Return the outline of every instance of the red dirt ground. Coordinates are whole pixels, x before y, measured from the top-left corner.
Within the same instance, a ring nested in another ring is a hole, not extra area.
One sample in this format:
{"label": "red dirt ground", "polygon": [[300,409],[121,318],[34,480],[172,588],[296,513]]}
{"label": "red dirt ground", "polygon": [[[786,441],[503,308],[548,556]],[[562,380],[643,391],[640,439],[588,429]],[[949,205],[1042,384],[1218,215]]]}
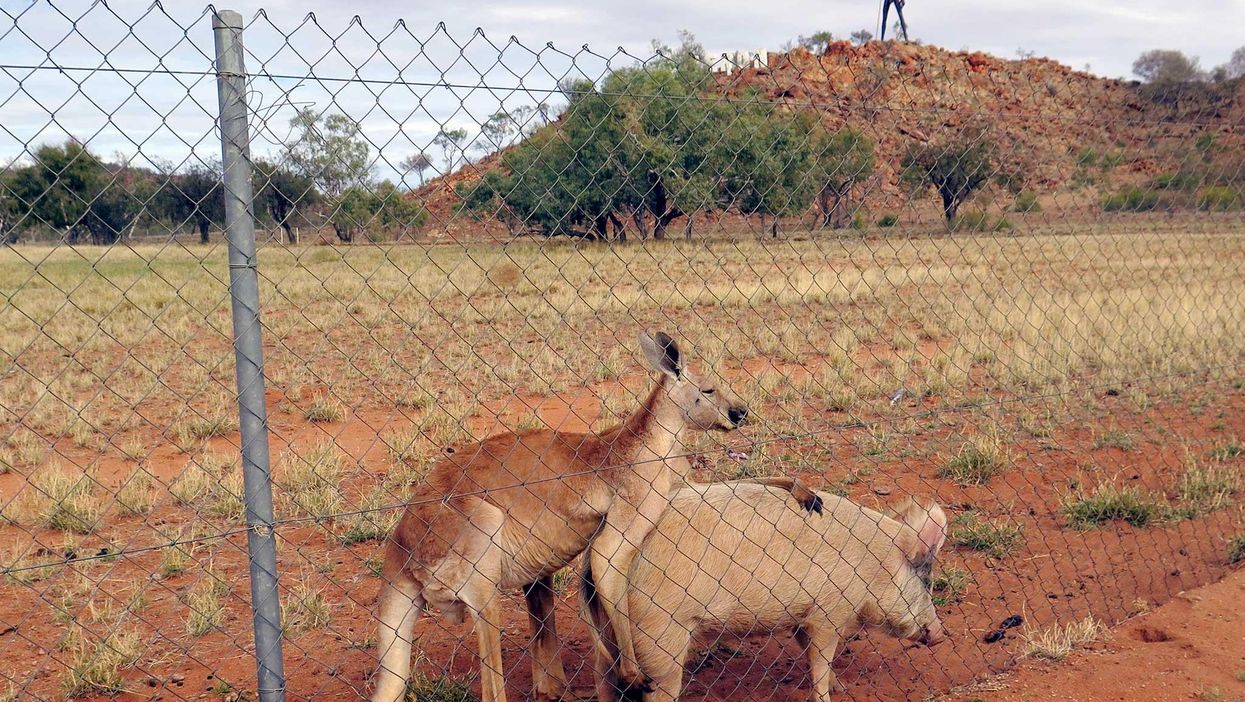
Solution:
{"label": "red dirt ground", "polygon": [[948,702],[1036,702],[1055,699],[1070,702],[1149,702],[1155,700],[1190,700],[1236,702],[1245,699],[1245,568],[1218,582],[1177,595],[1169,603],[1117,626],[1105,639],[1073,654],[1063,662],[1026,661],[1009,673],[980,686],[945,697]]}
{"label": "red dirt ground", "polygon": [[[766,447],[776,471],[801,474],[812,483],[839,487],[857,502],[875,507],[905,494],[932,495],[954,515],[971,509],[1024,526],[1024,544],[1012,555],[998,560],[963,547],[947,547],[939,562],[968,570],[972,579],[962,599],[939,607],[950,639],[935,649],[906,648],[877,632],[849,645],[834,665],[851,699],[914,700],[987,678],[1013,666],[1024,644],[1018,629],[992,645],[981,637],[1001,620],[1018,613],[1037,629],[1093,615],[1112,624],[1227,574],[1226,542],[1242,532],[1241,509],[1236,505],[1202,517],[1141,528],[1115,521],[1085,533],[1068,528],[1058,506],[1073,487],[1108,480],[1170,494],[1189,452],[1201,460],[1230,437],[1245,436],[1245,382],[1191,378],[1184,385],[1153,392],[1154,401],[1142,412],[1116,389],[1100,389],[1058,409],[1058,422],[1045,437],[1009,431],[1010,467],[983,486],[959,486],[937,474],[963,438],[988,423],[1021,421],[1007,402],[927,415],[936,399],[908,398],[905,406],[877,409],[905,419],[883,424],[895,431],[883,456],[865,450],[870,430],[852,426],[846,414],[809,407],[808,425],[825,433]],[[159,551],[145,552],[91,566],[68,565],[96,581],[91,598],[123,610],[136,590],[145,592],[145,602],[125,623],[139,632],[147,648],[138,666],[124,671],[124,699],[241,699],[253,694],[255,679],[244,536],[236,534],[200,551],[184,573],[161,576]],[[322,591],[331,611],[328,626],[286,635],[285,654],[291,699],[344,700],[364,697],[375,660],[373,611],[379,583],[366,562],[380,554],[379,541],[341,546],[330,523],[307,522],[278,529],[283,590],[303,578]],[[90,629],[109,629],[111,622],[92,623],[83,596],[65,603],[62,577],[29,585],[0,582],[0,641],[6,676],[28,683],[32,698],[59,699],[67,655],[56,648],[66,629],[55,613],[66,608]],[[786,633],[715,647],[689,681],[685,700],[803,700],[810,694],[807,665]],[[474,683],[478,669],[472,627],[424,617],[417,626],[421,673]],[[187,635],[185,596],[209,564],[232,584],[220,628],[198,638]],[[529,698],[528,623],[517,592],[507,601],[503,643],[508,693],[514,700]],[[591,694],[590,647],[571,591],[557,604],[564,659],[576,694]],[[197,521],[189,510],[165,508],[158,516],[118,518],[104,535],[81,538],[79,552],[147,533],[151,522],[175,526]],[[358,414],[332,426],[339,445],[353,455],[369,453],[378,423]],[[1107,430],[1130,432],[1137,442],[1130,450],[1100,446],[1096,439]],[[272,419],[286,437],[306,427],[296,416],[280,413]],[[371,479],[391,468],[374,454],[365,461]],[[729,461],[718,451],[711,455],[703,477]],[[5,539],[32,538],[23,528],[0,527]],[[551,404],[550,415],[577,404],[573,397]],[[37,533],[42,543],[61,543],[56,533]],[[1245,456],[1223,464],[1239,471]]]}

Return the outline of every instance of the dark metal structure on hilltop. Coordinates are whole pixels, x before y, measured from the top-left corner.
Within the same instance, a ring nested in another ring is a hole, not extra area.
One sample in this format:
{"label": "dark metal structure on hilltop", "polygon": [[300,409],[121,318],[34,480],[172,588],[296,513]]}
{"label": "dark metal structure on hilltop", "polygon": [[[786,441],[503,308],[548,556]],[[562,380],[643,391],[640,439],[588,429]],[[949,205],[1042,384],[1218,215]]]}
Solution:
{"label": "dark metal structure on hilltop", "polygon": [[893,4],[898,19],[902,36],[904,41],[908,41],[908,35],[906,23],[903,14],[903,8],[905,4],[905,0],[883,0],[880,33],[880,39],[885,41],[889,11]]}

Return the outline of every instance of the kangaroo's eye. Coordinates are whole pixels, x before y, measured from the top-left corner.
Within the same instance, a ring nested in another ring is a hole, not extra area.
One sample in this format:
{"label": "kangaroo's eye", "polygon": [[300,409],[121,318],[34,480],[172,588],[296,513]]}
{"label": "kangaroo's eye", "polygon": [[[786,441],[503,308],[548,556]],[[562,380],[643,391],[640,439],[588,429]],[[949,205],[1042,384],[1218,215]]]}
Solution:
{"label": "kangaroo's eye", "polygon": [[715,393],[715,389],[710,388],[708,389],[703,389],[701,393],[707,396],[711,396]]}

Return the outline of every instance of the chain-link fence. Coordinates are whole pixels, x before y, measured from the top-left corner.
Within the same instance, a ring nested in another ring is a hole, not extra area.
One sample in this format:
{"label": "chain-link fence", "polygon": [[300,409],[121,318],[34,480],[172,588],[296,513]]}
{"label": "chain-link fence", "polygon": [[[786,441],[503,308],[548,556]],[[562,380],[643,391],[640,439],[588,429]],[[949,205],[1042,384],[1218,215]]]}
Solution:
{"label": "chain-link fence", "polygon": [[1033,59],[1013,61],[898,42],[832,42],[784,51],[707,54],[689,37],[645,56],[565,49],[420,27],[205,11],[197,16],[32,3],[0,25],[0,232],[1,344],[0,403],[0,700],[102,696],[344,699],[401,694],[408,659],[412,700],[584,697],[647,678],[653,698],[784,699],[844,689],[848,699],[919,699],[971,684],[1028,656],[1058,657],[1099,629],[1220,576],[1245,554],[1240,506],[1245,394],[1242,367],[1245,95],[1240,77],[1130,85]]}

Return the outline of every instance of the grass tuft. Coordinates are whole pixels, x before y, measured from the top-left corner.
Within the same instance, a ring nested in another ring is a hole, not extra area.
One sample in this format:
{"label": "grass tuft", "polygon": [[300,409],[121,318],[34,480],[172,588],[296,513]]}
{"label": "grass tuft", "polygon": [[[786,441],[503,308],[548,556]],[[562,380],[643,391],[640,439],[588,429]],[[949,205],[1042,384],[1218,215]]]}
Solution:
{"label": "grass tuft", "polygon": [[287,452],[282,458],[279,503],[285,516],[300,516],[329,517],[341,511],[342,494],[340,484],[345,475],[345,467],[340,453],[333,441],[325,441],[300,454],[292,450]]}
{"label": "grass tuft", "polygon": [[972,580],[971,575],[968,570],[952,565],[946,565],[941,568],[941,572],[932,579],[931,589],[934,594],[933,601],[936,606],[941,606],[954,602],[960,601]]}
{"label": "grass tuft", "polygon": [[47,466],[38,472],[31,481],[31,489],[27,491],[22,511],[26,513],[28,519],[41,526],[79,534],[88,534],[98,526],[104,512],[104,506],[97,494],[97,486],[92,475],[71,472],[59,466]]}
{"label": "grass tuft", "polygon": [[1125,451],[1132,451],[1136,446],[1136,442],[1133,436],[1129,433],[1125,431],[1117,429],[1113,429],[1096,436],[1094,444],[1095,448],[1113,448]]}
{"label": "grass tuft", "polygon": [[1003,523],[984,518],[972,511],[957,515],[950,521],[950,539],[957,545],[986,553],[995,558],[1004,558],[1014,553],[1024,542],[1024,525]]}
{"label": "grass tuft", "polygon": [[408,684],[405,698],[406,702],[474,702],[478,700],[467,683],[447,676],[432,677],[422,672],[416,672],[412,679]]}
{"label": "grass tuft", "polygon": [[130,630],[115,629],[103,639],[95,640],[80,627],[74,627],[61,643],[61,649],[67,653],[66,665],[68,669],[64,685],[65,696],[69,698],[101,694],[115,694],[123,691],[122,670],[133,666],[140,659],[144,646],[138,632]]}
{"label": "grass tuft", "polygon": [[1026,643],[1024,652],[1027,656],[1057,661],[1064,660],[1071,651],[1097,639],[1106,631],[1105,626],[1091,615],[1083,619],[1065,626],[1055,625],[1042,631],[1026,634]]}
{"label": "grass tuft", "polygon": [[225,610],[222,598],[230,592],[229,584],[209,567],[186,595],[186,605],[189,611],[187,617],[187,630],[190,635],[196,637],[204,635],[220,625],[223,620]]}
{"label": "grass tuft", "polygon": [[948,461],[939,471],[939,477],[949,478],[962,485],[978,485],[986,483],[990,478],[1004,469],[1010,460],[997,433],[985,433],[963,443],[959,452]]}
{"label": "grass tuft", "polygon": [[360,512],[340,518],[338,522],[343,527],[337,537],[344,546],[382,538],[388,535],[398,518],[398,509],[386,507],[393,501],[383,489],[375,489],[354,508]]}
{"label": "grass tuft", "polygon": [[1211,450],[1210,455],[1210,459],[1214,461],[1223,462],[1242,456],[1245,452],[1245,444],[1242,444],[1236,437],[1232,437],[1226,443]]}
{"label": "grass tuft", "polygon": [[151,512],[153,505],[152,487],[154,480],[150,473],[140,467],[132,471],[119,488],[116,494],[116,500],[120,510],[123,514],[138,515],[146,515]]}
{"label": "grass tuft", "polygon": [[327,626],[330,621],[330,607],[321,590],[312,586],[305,574],[286,594],[282,607],[282,620],[287,631],[305,631]]}
{"label": "grass tuft", "polygon": [[1165,518],[1170,510],[1160,497],[1134,487],[1123,488],[1104,482],[1095,487],[1092,491],[1066,497],[1060,509],[1068,519],[1070,527],[1082,530],[1094,528],[1111,521],[1119,520],[1138,527],[1148,526]]}
{"label": "grass tuft", "polygon": [[341,420],[345,414],[342,406],[328,396],[321,395],[314,398],[310,405],[303,412],[304,417],[308,422],[319,423],[336,422]]}
{"label": "grass tuft", "polygon": [[1229,564],[1234,564],[1245,561],[1245,533],[1230,540],[1227,549],[1227,560]]}
{"label": "grass tuft", "polygon": [[1181,476],[1176,486],[1176,496],[1179,504],[1172,515],[1184,518],[1193,518],[1205,515],[1230,505],[1240,486],[1240,480],[1236,470],[1228,467],[1202,466],[1190,456],[1185,472]]}

